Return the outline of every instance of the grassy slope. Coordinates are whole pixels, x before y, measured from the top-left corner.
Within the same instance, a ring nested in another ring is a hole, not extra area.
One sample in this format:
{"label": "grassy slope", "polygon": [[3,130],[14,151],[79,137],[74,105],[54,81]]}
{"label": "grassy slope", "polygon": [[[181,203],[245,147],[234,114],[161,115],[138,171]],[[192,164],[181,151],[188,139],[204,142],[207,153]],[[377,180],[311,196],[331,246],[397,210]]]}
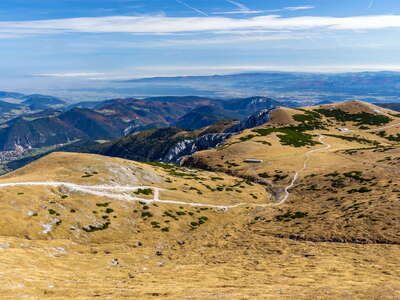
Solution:
{"label": "grassy slope", "polygon": [[[399,172],[396,167],[400,166],[400,150],[398,142],[394,142],[363,129],[354,122],[338,122],[334,119],[322,117],[321,121],[327,126],[325,130],[318,129],[304,132],[311,135],[324,134],[326,142],[332,146],[330,150],[313,153],[307,169],[301,175],[299,180],[291,190],[289,201],[284,205],[261,213],[250,225],[271,235],[323,241],[327,240],[348,241],[367,241],[400,243],[400,232],[395,224],[399,224],[399,207],[400,188],[398,181]],[[276,125],[271,124],[257,130],[251,130],[232,138],[221,148],[197,153],[189,160],[190,164],[230,173],[272,184],[271,192],[279,193],[291,180],[295,172],[303,167],[306,151],[323,147],[323,145],[307,146],[300,146],[295,143],[285,146],[286,141],[276,129],[268,129]],[[243,162],[247,157],[263,160],[261,164],[250,165]],[[394,135],[400,132],[400,127],[387,129],[387,133]],[[359,113],[359,108],[351,104],[348,108],[352,114]],[[387,125],[400,123],[400,118],[393,117]],[[350,128],[352,132],[338,132],[339,127]],[[352,150],[350,149],[370,148],[366,150]],[[318,142],[316,135],[311,140]],[[258,134],[268,132],[264,137]],[[377,126],[368,125],[370,129]],[[359,176],[354,175],[361,172]]]}
{"label": "grassy slope", "polygon": [[[370,150],[344,150],[371,146],[328,136],[327,141],[333,145],[333,149],[313,155],[310,166],[293,190],[288,202],[280,207],[252,207],[250,203],[265,203],[269,195],[262,186],[219,173],[173,168],[163,165],[151,165],[93,155],[55,153],[1,178],[0,183],[8,182],[50,180],[67,181],[79,184],[147,184],[173,189],[162,193],[160,198],[219,204],[232,204],[247,201],[249,205],[225,212],[213,209],[206,210],[162,204],[148,206],[94,197],[55,188],[9,188],[0,190],[2,215],[0,245],[0,267],[2,271],[0,298],[5,299],[28,296],[44,299],[90,299],[94,297],[160,299],[173,299],[189,297],[243,299],[286,299],[294,296],[298,299],[389,299],[399,297],[400,254],[398,245],[369,245],[296,241],[276,236],[303,235],[309,239],[358,238],[397,241],[398,211],[394,175],[390,170],[397,171],[399,152],[398,147]],[[250,134],[246,132],[227,142],[231,145],[218,150],[199,153],[198,158],[211,167],[248,176],[264,175],[260,179],[284,186],[294,171],[302,167],[304,151],[322,146],[304,147],[283,146],[276,134],[258,137],[242,142],[239,138]],[[105,230],[87,233],[81,228],[101,219],[108,214],[112,224]],[[41,224],[54,218],[49,209],[56,211],[62,221],[49,235],[41,234]],[[264,159],[264,164],[247,166],[241,161],[249,156]],[[376,183],[370,193],[346,193],[351,189],[371,186]],[[359,131],[361,136],[387,143],[384,138]],[[190,222],[196,222],[203,216],[207,221],[194,229]],[[375,223],[369,218],[379,215],[381,219]],[[328,201],[329,192],[339,199]],[[28,216],[28,209],[36,212],[38,216]],[[142,212],[151,212],[152,217],[143,217]],[[389,230],[382,229],[387,223],[392,223]],[[361,169],[363,173],[346,173]],[[368,218],[358,218],[359,214],[365,214]],[[338,134],[332,125],[331,134]],[[113,208],[112,213],[106,213],[107,208]],[[271,144],[257,143],[257,139]],[[170,231],[161,231],[167,225]],[[328,191],[331,187],[338,193]]]}
{"label": "grassy slope", "polygon": [[[191,222],[197,222],[200,217],[215,213],[217,209],[205,209],[158,204],[145,208],[143,204],[118,201],[70,191],[64,188],[34,187],[9,187],[0,189],[1,207],[4,213],[0,223],[0,234],[38,239],[50,237],[55,238],[70,238],[96,240],[106,238],[122,238],[128,233],[135,233],[138,229],[134,226],[130,226],[133,217],[137,226],[154,227],[152,222],[157,222],[171,229],[191,231]],[[263,203],[268,196],[263,186],[250,183],[226,175],[161,165],[161,167],[138,163],[115,158],[108,158],[95,155],[68,153],[54,153],[21,169],[1,177],[0,183],[14,182],[59,181],[84,185],[115,184],[135,186],[148,185],[166,189],[161,192],[161,199],[219,205],[230,205],[243,202],[254,203]],[[103,223],[110,219],[112,226],[106,230],[87,235],[82,229],[94,223]],[[56,218],[63,222],[48,235],[42,234],[44,224],[49,224]],[[114,211],[110,214],[105,213],[106,208],[97,205],[107,202]],[[171,210],[174,217],[164,216],[166,211]],[[150,212],[154,217],[146,217],[145,212]],[[185,212],[180,217],[176,212]],[[141,195],[152,200],[152,196]],[[209,222],[214,219],[209,215]],[[29,211],[36,215],[30,216]],[[103,220],[103,216],[110,217]],[[45,174],[42,170],[48,170]]]}

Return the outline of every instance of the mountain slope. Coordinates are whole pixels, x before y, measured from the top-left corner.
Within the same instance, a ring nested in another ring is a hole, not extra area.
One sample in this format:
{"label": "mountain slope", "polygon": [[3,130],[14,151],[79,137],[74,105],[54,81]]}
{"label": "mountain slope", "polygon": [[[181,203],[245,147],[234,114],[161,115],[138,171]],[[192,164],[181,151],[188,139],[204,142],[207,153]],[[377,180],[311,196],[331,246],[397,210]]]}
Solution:
{"label": "mountain slope", "polygon": [[74,108],[60,115],[59,119],[64,121],[83,132],[88,137],[95,139],[107,139],[119,137],[123,134],[123,129],[125,128],[126,124],[118,120],[110,118],[94,111],[87,109]]}
{"label": "mountain slope", "polygon": [[[354,210],[360,211],[371,201],[369,213],[382,212],[379,201],[370,200],[368,195],[346,197],[345,216],[336,215],[337,221],[347,217],[350,227],[332,225],[330,212],[318,216],[311,208],[318,209],[320,203],[331,206],[322,209],[334,211],[338,201],[321,202],[313,190],[304,191],[304,197],[279,205],[274,205],[264,185],[228,175],[159,163],[147,164],[96,155],[61,153],[54,153],[21,169],[0,178],[0,207],[3,215],[0,221],[0,267],[2,271],[0,297],[11,300],[17,296],[45,299],[97,298],[103,296],[117,299],[130,298],[153,299],[159,297],[163,299],[194,298],[290,298],[294,295],[299,299],[341,299],[349,296],[361,299],[391,299],[398,296],[400,270],[399,246],[386,244],[326,243],[287,239],[288,233],[304,225],[304,238],[317,232],[315,226],[326,226],[318,232],[339,235],[350,230],[359,237],[371,232],[376,221],[365,222]],[[395,230],[399,210],[394,207],[379,217],[390,222]],[[315,164],[330,163],[330,152],[322,153],[325,157],[310,157]],[[345,178],[345,184],[361,179],[354,174]],[[317,184],[322,182],[317,175],[307,178]],[[382,205],[394,202],[387,197]],[[276,168],[284,166],[277,161]],[[361,176],[368,179],[369,173]]]}
{"label": "mountain slope", "polygon": [[38,112],[44,110],[59,108],[63,107],[67,103],[62,100],[58,98],[52,96],[42,95],[38,94],[26,95],[19,93],[8,92],[0,91],[0,99],[4,99],[6,101],[0,101],[0,123],[5,122],[20,116]]}
{"label": "mountain slope", "polygon": [[62,106],[66,104],[66,102],[58,98],[52,96],[36,94],[31,94],[33,95],[28,95],[23,97],[23,101],[22,104],[29,106],[32,110],[36,110],[46,108],[53,107]]}
{"label": "mountain slope", "polygon": [[96,110],[104,114],[119,118],[126,121],[137,120],[143,124],[156,123],[163,123],[168,124],[175,121],[182,116],[197,106],[210,104],[211,100],[204,100],[188,102],[185,101],[173,102],[151,101],[129,98],[127,99],[119,99],[106,101],[96,108]]}
{"label": "mountain slope", "polygon": [[217,106],[202,106],[192,110],[179,119],[174,125],[174,126],[191,130],[193,130],[201,128],[223,120],[233,119],[239,114],[235,114],[224,110]]}
{"label": "mountain slope", "polygon": [[21,99],[26,95],[20,94],[22,93],[10,92],[4,91],[0,91],[0,99],[11,98],[17,99]]}
{"label": "mountain slope", "polygon": [[[161,161],[171,163],[177,163],[185,156],[198,151],[214,148],[221,144],[228,138],[246,129],[255,127],[270,121],[270,110],[263,110],[252,115],[241,122],[237,121],[220,121],[213,124],[194,131],[185,130],[175,127],[170,127],[139,132],[135,133],[114,141],[97,146],[93,148],[83,149],[81,151],[142,161]],[[210,109],[206,106],[205,110],[206,112]]]}
{"label": "mountain slope", "polygon": [[393,110],[394,111],[400,112],[400,103],[382,103],[378,104],[378,103],[374,105],[376,105],[384,108]]}
{"label": "mountain slope", "polygon": [[157,161],[166,155],[170,147],[181,141],[188,139],[191,139],[196,135],[192,132],[173,127],[149,130],[148,130],[132,134],[128,136],[112,142],[103,144],[90,151],[91,152],[109,156],[119,157],[133,160],[144,161]]}
{"label": "mountain slope", "polygon": [[[214,200],[215,190],[218,186],[230,186],[242,181],[224,174],[218,174],[161,164],[146,164],[95,155],[71,153],[53,153],[23,168],[0,178],[0,192],[3,196],[12,195],[17,191],[25,190],[18,198],[18,210],[12,213],[11,201],[0,202],[3,210],[8,212],[1,221],[0,236],[7,236],[11,234],[16,237],[28,236],[33,239],[52,239],[69,238],[79,241],[114,241],[125,238],[127,233],[136,234],[138,229],[151,230],[157,235],[163,232],[161,227],[153,225],[153,220],[177,233],[181,230],[188,232],[203,224],[208,227],[208,222],[218,209],[241,202],[251,205],[261,203],[261,199],[266,197],[264,186],[246,184],[242,187],[237,187],[243,191],[242,199],[235,199],[235,190],[219,192],[219,200]],[[188,214],[177,214],[178,218],[163,214],[164,209],[180,209],[184,211],[195,211],[194,215]],[[111,223],[100,230],[87,230],[92,224]],[[141,210],[134,215],[139,218],[134,226],[130,225],[131,212],[135,209]],[[200,224],[189,224],[202,215],[210,215]],[[144,207],[141,202],[155,201],[151,207]],[[81,198],[85,194],[91,197],[83,202]],[[260,200],[254,199],[250,194],[258,195]],[[25,211],[34,211],[27,218]],[[37,185],[30,185],[29,182],[37,182]],[[19,218],[18,225],[13,221]],[[172,219],[169,223],[162,221]],[[200,210],[195,207],[206,207]],[[53,224],[54,219],[59,220]]]}
{"label": "mountain slope", "polygon": [[[215,123],[222,120],[233,119],[237,119],[242,120],[255,113],[261,110],[271,109],[282,105],[282,103],[266,97],[252,97],[248,98],[232,99],[217,102],[212,106],[201,106],[194,109],[178,120],[175,126],[193,130]],[[290,106],[295,104],[286,102],[285,104]]]}
{"label": "mountain slope", "polygon": [[50,110],[39,113],[17,118],[5,123],[0,130],[0,150],[3,151],[13,150],[19,148],[37,148],[59,144],[64,144],[79,139],[110,139],[118,137],[122,135],[127,124],[118,121],[91,110],[76,108],[62,113]]}
{"label": "mountain slope", "polygon": [[182,143],[193,141],[203,136],[217,134],[222,132],[227,128],[232,126],[236,122],[232,121],[222,121],[196,131],[189,131],[175,127],[147,130],[135,133],[119,139],[93,147],[85,148],[81,149],[81,151],[122,158],[140,161],[165,161],[172,151]]}
{"label": "mountain slope", "polygon": [[393,229],[392,222],[398,222],[398,184],[396,178],[400,175],[397,169],[400,159],[400,119],[390,111],[362,102],[343,103],[298,109],[295,115],[291,109],[279,108],[279,118],[254,129],[245,131],[241,134],[233,136],[217,149],[198,152],[185,159],[184,165],[234,174],[256,182],[262,182],[268,186],[277,203],[284,203],[279,210],[272,210],[260,217],[259,221],[252,224],[253,228],[278,236],[317,241],[349,241],[393,243],[400,243],[400,233]]}
{"label": "mountain slope", "polygon": [[222,103],[223,108],[228,110],[241,112],[240,113],[247,116],[256,112],[263,109],[271,109],[275,107],[284,105],[289,107],[295,105],[294,103],[288,102],[283,103],[267,97],[251,97],[247,98],[243,98],[228,100]]}
{"label": "mountain slope", "polygon": [[22,106],[18,104],[11,103],[3,101],[0,101],[0,113],[2,114],[7,113],[13,110],[17,110],[22,108]]}
{"label": "mountain slope", "polygon": [[277,106],[287,105],[291,106],[295,104],[288,102],[283,103],[264,97],[255,97],[239,99],[226,99],[224,100],[190,96],[182,97],[158,97],[142,99],[142,100],[133,98],[108,100],[101,103],[96,109],[101,113],[105,114],[131,122],[136,127],[152,124],[164,124],[164,126],[175,126],[190,129],[198,129],[212,124],[225,119],[243,119],[256,112],[262,109],[270,109]]}
{"label": "mountain slope", "polygon": [[84,134],[79,130],[67,123],[57,118],[51,117],[44,117],[46,118],[41,118],[30,121],[21,118],[12,122],[10,126],[0,130],[0,143],[2,151],[9,150],[13,150],[19,148],[19,147],[26,148],[36,147],[37,148],[45,146],[59,144],[79,138],[83,138]]}
{"label": "mountain slope", "polygon": [[[191,129],[198,129],[212,124],[220,120],[236,118],[241,119],[247,117],[247,112],[252,112],[260,107],[267,108],[278,103],[270,99],[260,97],[256,98],[228,100],[224,101],[198,97],[163,97],[144,99],[129,98],[125,99],[116,99],[91,103],[88,109],[79,104],[68,109],[61,113],[51,111],[56,107],[62,106],[66,103],[55,97],[40,95],[24,96],[23,104],[0,103],[0,111],[3,107],[2,115],[7,122],[3,124],[0,133],[2,137],[0,141],[0,150],[13,150],[16,144],[24,148],[30,147],[49,146],[55,141],[62,143],[77,139],[87,138],[100,139],[112,139],[140,131],[150,129],[167,127],[171,125]],[[38,119],[52,116],[58,120]],[[12,116],[20,115],[24,116],[9,120]],[[51,137],[58,132],[62,133],[59,137]],[[19,128],[12,128],[17,124]],[[55,127],[49,129],[50,124]]]}

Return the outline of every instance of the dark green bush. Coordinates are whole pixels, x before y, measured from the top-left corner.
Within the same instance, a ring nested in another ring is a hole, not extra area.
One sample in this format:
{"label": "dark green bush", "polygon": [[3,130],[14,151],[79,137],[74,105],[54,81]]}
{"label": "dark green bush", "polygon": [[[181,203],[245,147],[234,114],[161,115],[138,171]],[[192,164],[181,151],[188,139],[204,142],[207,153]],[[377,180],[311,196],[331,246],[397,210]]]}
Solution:
{"label": "dark green bush", "polygon": [[143,194],[146,195],[151,195],[153,194],[153,190],[150,188],[146,188],[148,189],[138,189],[138,190],[133,193],[137,195]]}
{"label": "dark green bush", "polygon": [[389,123],[392,119],[384,115],[372,114],[364,112],[361,113],[351,114],[339,109],[334,109],[330,110],[324,109],[316,109],[315,111],[327,117],[333,118],[337,121],[342,122],[355,122],[357,126],[366,125],[383,125]]}

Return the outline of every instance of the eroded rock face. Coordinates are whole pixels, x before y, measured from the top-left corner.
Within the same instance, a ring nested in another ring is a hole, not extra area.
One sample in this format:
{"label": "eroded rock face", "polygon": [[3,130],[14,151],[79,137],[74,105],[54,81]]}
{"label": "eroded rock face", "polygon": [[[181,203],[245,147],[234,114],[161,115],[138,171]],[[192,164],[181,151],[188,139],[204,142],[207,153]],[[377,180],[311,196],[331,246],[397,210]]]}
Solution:
{"label": "eroded rock face", "polygon": [[264,124],[270,121],[270,112],[274,109],[264,109],[262,110],[257,112],[238,124],[233,126],[232,127],[225,130],[225,133],[238,133],[244,130],[256,127]]}
{"label": "eroded rock face", "polygon": [[200,137],[194,140],[186,140],[178,143],[173,147],[169,151],[167,155],[161,161],[172,163],[177,163],[183,156],[190,155],[196,152],[213,148],[217,147],[225,141],[225,140],[233,135],[233,133],[216,133],[212,134],[207,134]]}
{"label": "eroded rock face", "polygon": [[185,140],[178,143],[169,150],[167,155],[162,159],[163,162],[174,163],[178,163],[182,157],[190,155],[196,152],[211,149],[217,147],[223,143],[224,141],[232,136],[241,132],[244,130],[262,125],[270,121],[270,113],[273,109],[264,109],[252,115],[245,120],[227,129],[222,133],[218,133],[206,134],[196,139],[192,140]]}

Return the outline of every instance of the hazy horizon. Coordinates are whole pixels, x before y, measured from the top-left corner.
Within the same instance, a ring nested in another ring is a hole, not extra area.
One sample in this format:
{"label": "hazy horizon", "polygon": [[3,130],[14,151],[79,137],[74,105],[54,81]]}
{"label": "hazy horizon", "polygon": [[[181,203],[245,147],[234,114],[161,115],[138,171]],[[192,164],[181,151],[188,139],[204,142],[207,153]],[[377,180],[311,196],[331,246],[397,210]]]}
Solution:
{"label": "hazy horizon", "polygon": [[0,90],[63,91],[101,86],[110,80],[136,78],[222,74],[269,71],[350,72],[359,71],[400,71],[398,31],[400,27],[400,8],[395,0],[361,0],[332,2],[312,0],[280,0],[267,3],[261,0],[245,0],[241,1],[223,0],[214,1],[198,0],[100,0],[94,1],[60,0],[56,2],[49,0],[3,0],[0,4],[0,49],[1,61]]}

